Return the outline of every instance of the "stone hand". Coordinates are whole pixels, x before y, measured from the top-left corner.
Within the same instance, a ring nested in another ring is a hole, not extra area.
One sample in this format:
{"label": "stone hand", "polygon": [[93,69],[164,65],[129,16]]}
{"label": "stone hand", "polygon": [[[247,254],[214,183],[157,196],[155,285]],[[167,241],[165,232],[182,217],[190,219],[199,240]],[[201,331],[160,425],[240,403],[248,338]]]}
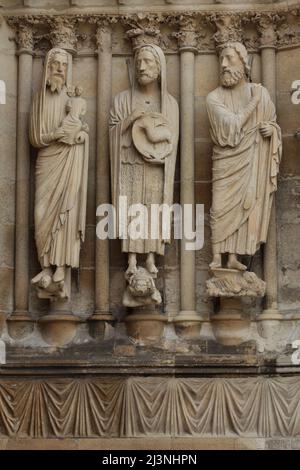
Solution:
{"label": "stone hand", "polygon": [[122,133],[126,132],[129,127],[139,118],[146,112],[138,108],[137,108],[124,120],[123,125]]}
{"label": "stone hand", "polygon": [[261,135],[265,138],[269,137],[271,136],[273,132],[273,128],[270,124],[266,123],[261,123],[259,128]]}
{"label": "stone hand", "polygon": [[63,137],[65,136],[65,132],[63,128],[61,127],[60,127],[55,130],[53,134],[54,140],[58,140]]}
{"label": "stone hand", "polygon": [[89,127],[87,123],[83,123],[82,128],[83,131],[87,133],[89,133]]}
{"label": "stone hand", "polygon": [[262,89],[262,85],[260,84],[254,84],[254,86],[252,88],[252,95],[254,100],[258,103],[260,101],[261,97]]}

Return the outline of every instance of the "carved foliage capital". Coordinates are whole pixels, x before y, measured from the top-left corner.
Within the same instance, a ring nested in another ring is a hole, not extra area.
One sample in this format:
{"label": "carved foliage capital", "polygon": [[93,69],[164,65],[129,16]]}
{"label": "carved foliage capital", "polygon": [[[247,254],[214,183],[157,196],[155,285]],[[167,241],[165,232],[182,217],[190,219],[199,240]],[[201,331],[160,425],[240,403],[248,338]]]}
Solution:
{"label": "carved foliage capital", "polygon": [[111,51],[112,46],[111,27],[107,24],[102,23],[98,23],[95,38],[96,36],[96,43],[98,48],[103,51],[104,50]]}
{"label": "carved foliage capital", "polygon": [[260,47],[275,47],[277,43],[277,27],[280,22],[282,18],[276,14],[269,13],[265,14],[257,15],[254,17],[254,21],[257,25],[257,28],[260,39]]}
{"label": "carved foliage capital", "polygon": [[190,16],[182,16],[179,21],[179,31],[175,32],[173,36],[177,38],[179,47],[179,49],[186,49],[197,50],[198,42],[197,26],[196,19]]}
{"label": "carved foliage capital", "polygon": [[32,52],[34,48],[34,43],[33,30],[31,25],[21,24],[20,23],[17,33],[16,41],[20,50],[26,50]]}
{"label": "carved foliage capital", "polygon": [[15,37],[13,38],[18,46],[19,51],[27,51],[32,52],[34,48],[34,41],[33,22],[29,20],[31,19],[26,17],[13,16],[7,18],[8,25],[12,27],[15,31]]}

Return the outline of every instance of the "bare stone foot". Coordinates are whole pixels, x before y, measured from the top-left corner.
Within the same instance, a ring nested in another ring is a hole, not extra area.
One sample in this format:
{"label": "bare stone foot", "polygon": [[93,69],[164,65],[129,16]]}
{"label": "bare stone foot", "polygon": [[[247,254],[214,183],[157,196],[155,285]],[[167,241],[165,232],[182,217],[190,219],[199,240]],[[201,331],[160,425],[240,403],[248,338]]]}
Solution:
{"label": "bare stone foot", "polygon": [[210,269],[213,269],[222,268],[222,262],[221,255],[219,254],[215,255],[214,255],[212,262],[209,265]]}
{"label": "bare stone foot", "polygon": [[229,259],[227,265],[228,269],[235,269],[240,271],[244,271],[247,270],[247,266],[246,266],[238,261],[236,257],[237,256],[231,257],[229,255]]}
{"label": "bare stone foot", "polygon": [[158,270],[153,262],[147,261],[146,262],[146,267],[149,273],[152,274],[157,274],[158,272]]}
{"label": "bare stone foot", "polygon": [[65,277],[65,267],[63,266],[58,266],[53,276],[53,282],[59,283],[58,282],[64,281]]}
{"label": "bare stone foot", "polygon": [[130,263],[128,266],[128,267],[125,274],[126,276],[130,276],[138,272],[136,263]]}
{"label": "bare stone foot", "polygon": [[153,253],[149,253],[147,257],[146,264],[146,268],[150,274],[154,274],[153,275],[158,273],[158,270],[155,265],[155,260],[154,255]]}

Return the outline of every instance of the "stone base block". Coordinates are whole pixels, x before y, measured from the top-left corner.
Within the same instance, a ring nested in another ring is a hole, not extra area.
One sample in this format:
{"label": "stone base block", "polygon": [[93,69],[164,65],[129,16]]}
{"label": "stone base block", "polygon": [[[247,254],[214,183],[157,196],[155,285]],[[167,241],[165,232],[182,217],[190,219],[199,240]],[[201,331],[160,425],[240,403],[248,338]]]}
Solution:
{"label": "stone base block", "polygon": [[95,313],[88,319],[89,333],[92,338],[96,340],[103,340],[105,335],[106,324],[109,323],[110,325],[113,321],[113,318],[112,314],[106,313],[108,314],[100,313]]}
{"label": "stone base block", "polygon": [[125,319],[126,328],[128,336],[132,338],[136,341],[141,344],[149,345],[157,343],[161,340],[164,330],[165,323],[167,322],[167,318],[159,313],[153,313],[152,309],[147,310],[142,308],[141,311],[130,314]]}
{"label": "stone base block", "polygon": [[202,323],[200,318],[195,311],[181,311],[178,316],[173,319],[175,331],[178,336],[184,339],[191,340],[200,338],[199,337]]}
{"label": "stone base block", "polygon": [[7,320],[7,327],[8,333],[11,338],[15,340],[21,340],[26,338],[31,335],[34,329],[34,321],[27,312],[20,313],[16,312],[10,316]]}
{"label": "stone base block", "polygon": [[211,317],[213,331],[216,339],[220,344],[228,346],[235,346],[247,341],[251,323],[250,319],[242,315],[241,304],[239,299],[235,298],[221,298],[221,307],[219,313]]}
{"label": "stone base block", "polygon": [[71,314],[59,315],[51,314],[45,316],[40,319],[38,323],[41,334],[43,338],[46,343],[52,346],[63,346],[71,342],[74,338],[76,334],[78,322],[79,324],[81,320],[77,317]]}

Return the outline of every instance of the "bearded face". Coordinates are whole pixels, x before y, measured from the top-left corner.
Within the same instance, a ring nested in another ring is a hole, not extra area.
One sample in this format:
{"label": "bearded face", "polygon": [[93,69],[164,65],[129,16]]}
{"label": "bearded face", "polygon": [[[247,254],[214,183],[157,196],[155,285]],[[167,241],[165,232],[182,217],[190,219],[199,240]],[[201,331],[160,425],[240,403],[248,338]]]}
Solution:
{"label": "bearded face", "polygon": [[225,87],[233,87],[239,83],[245,76],[245,67],[237,52],[232,48],[225,48],[222,52],[220,56],[220,77],[221,85]]}
{"label": "bearded face", "polygon": [[149,84],[158,79],[160,72],[159,66],[152,52],[143,48],[139,53],[136,62],[136,71],[137,79],[140,85],[144,86]]}
{"label": "bearded face", "polygon": [[68,66],[67,55],[62,53],[56,53],[53,57],[49,64],[48,71],[47,84],[50,88],[51,92],[55,92],[56,90],[59,94],[66,82],[67,68]]}

